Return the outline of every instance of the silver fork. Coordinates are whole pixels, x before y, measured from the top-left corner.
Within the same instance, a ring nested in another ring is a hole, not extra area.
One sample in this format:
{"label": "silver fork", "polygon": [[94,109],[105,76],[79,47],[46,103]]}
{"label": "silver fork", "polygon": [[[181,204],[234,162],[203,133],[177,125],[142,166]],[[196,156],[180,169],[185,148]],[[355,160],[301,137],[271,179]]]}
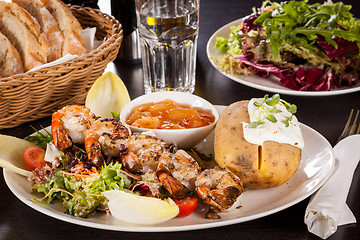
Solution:
{"label": "silver fork", "polygon": [[342,133],[337,141],[337,143],[343,139],[351,135],[360,133],[360,124],[358,121],[359,113],[360,111],[358,110],[357,109],[356,114],[354,120],[352,121],[354,110],[355,109],[351,109],[351,111],[349,117],[347,121],[344,129]]}

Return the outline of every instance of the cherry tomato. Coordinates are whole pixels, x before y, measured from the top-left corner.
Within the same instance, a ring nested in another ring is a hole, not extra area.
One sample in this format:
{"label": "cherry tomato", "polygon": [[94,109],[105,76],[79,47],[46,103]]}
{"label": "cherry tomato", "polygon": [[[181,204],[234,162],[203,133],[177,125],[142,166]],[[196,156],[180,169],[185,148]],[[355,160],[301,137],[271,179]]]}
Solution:
{"label": "cherry tomato", "polygon": [[178,216],[180,216],[181,217],[190,215],[196,208],[198,203],[198,198],[196,197],[188,197],[183,199],[177,200],[179,199],[173,199],[176,204],[177,204],[179,208],[179,212]]}
{"label": "cherry tomato", "polygon": [[27,148],[24,153],[24,162],[26,167],[30,170],[34,170],[37,168],[41,168],[45,166],[46,165],[45,156],[45,151],[39,147],[37,146],[32,146],[28,148]]}

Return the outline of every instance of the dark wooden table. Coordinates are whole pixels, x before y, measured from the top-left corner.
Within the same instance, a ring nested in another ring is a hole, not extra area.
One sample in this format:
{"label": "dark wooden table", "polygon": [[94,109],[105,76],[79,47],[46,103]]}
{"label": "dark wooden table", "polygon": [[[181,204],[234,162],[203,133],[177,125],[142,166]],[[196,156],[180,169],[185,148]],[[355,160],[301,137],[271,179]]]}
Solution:
{"label": "dark wooden table", "polygon": [[[201,230],[177,232],[157,233],[138,233],[110,231],[84,227],[55,219],[38,212],[27,206],[17,199],[7,187],[0,170],[0,239],[34,239],[38,240],[49,239],[143,239],[280,239],[319,239],[314,235],[308,232],[304,220],[304,214],[308,199],[282,211],[269,216],[243,223],[222,227]],[[206,44],[211,35],[222,26],[245,15],[250,14],[252,6],[261,6],[261,0],[248,1],[244,0],[203,0],[200,6],[200,29],[198,46],[196,94],[208,100],[213,104],[224,105],[240,100],[264,96],[267,92],[247,87],[233,81],[217,72],[211,65],[206,55]],[[281,95],[284,99],[299,106],[297,116],[300,121],[318,131],[333,145],[341,132],[351,108],[360,109],[360,91],[344,95],[317,97],[306,97],[286,95]],[[144,93],[141,64],[131,64],[117,60],[108,67],[117,73],[125,83],[132,99]],[[360,173],[359,168],[355,173],[347,202],[350,208],[358,219],[360,218]],[[45,118],[40,120],[27,123],[15,128],[0,130],[0,134],[7,134],[22,138],[33,132],[30,125],[37,127],[50,125],[50,118]],[[358,223],[339,227],[336,233],[328,239],[360,239],[360,225]],[[353,5],[353,12],[356,17],[360,17],[360,4],[355,0],[343,0],[344,3]],[[100,8],[103,1],[99,1]]]}

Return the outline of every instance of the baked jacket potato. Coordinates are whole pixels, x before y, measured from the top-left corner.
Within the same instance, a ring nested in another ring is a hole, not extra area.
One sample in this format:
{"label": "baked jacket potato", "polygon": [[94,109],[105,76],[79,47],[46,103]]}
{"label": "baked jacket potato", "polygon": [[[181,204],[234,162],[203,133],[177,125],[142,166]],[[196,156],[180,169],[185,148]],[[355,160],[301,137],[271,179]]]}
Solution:
{"label": "baked jacket potato", "polygon": [[247,142],[244,137],[242,122],[250,123],[250,119],[248,111],[248,105],[249,101],[245,100],[234,103],[227,107],[221,115],[215,130],[215,141],[214,146],[215,160],[220,167],[226,167],[241,178],[245,187],[256,189],[260,189],[272,187],[280,185],[286,182],[294,175],[297,170],[301,160],[301,149],[289,144],[284,144],[272,141],[265,141],[262,146]]}

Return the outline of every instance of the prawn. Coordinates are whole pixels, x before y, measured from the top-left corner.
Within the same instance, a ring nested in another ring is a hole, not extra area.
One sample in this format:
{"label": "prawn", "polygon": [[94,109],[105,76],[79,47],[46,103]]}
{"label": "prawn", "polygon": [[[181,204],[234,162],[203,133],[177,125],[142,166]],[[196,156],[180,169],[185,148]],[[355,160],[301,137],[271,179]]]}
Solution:
{"label": "prawn", "polygon": [[164,171],[160,170],[156,171],[156,174],[163,187],[168,191],[171,196],[177,199],[182,199],[192,195],[192,192],[187,189],[181,182],[172,176],[168,173]]}
{"label": "prawn", "polygon": [[102,166],[104,159],[104,155],[108,157],[120,157],[123,146],[129,138],[131,134],[130,129],[123,125],[121,121],[114,118],[106,118],[104,119],[99,119],[94,122],[93,123],[88,131],[87,130],[85,141],[85,148],[89,159],[91,163],[98,167]]}
{"label": "prawn", "polygon": [[196,187],[196,191],[198,195],[205,203],[217,208],[222,211],[231,208],[238,198],[244,191],[243,185],[241,180],[236,175],[226,169],[222,169],[217,166],[211,169],[207,169],[201,172],[198,176],[195,183]]}
{"label": "prawn", "polygon": [[162,154],[159,160],[158,166],[158,170],[164,171],[169,174],[177,180],[181,182],[187,188],[192,191],[195,189],[195,181],[197,177],[201,173],[201,169],[197,161],[196,161],[185,151],[180,149],[175,153],[165,152],[167,153]]}
{"label": "prawn", "polygon": [[84,106],[70,105],[72,106],[67,106],[59,110],[52,115],[52,120],[51,133],[53,137],[54,145],[59,149],[63,151],[72,146],[73,142],[74,143],[84,144],[86,135],[86,131],[90,128],[91,124],[96,120],[95,114],[90,111],[91,110]]}
{"label": "prawn", "polygon": [[148,169],[156,170],[160,156],[166,151],[167,144],[161,140],[157,138],[147,134],[139,133],[134,133],[128,140],[125,145],[128,151],[126,155],[122,157],[122,162],[125,168],[132,172],[141,173],[145,173]]}
{"label": "prawn", "polygon": [[182,199],[193,195],[196,177],[197,177],[201,170],[199,164],[187,153],[183,150],[179,150],[174,153],[166,152],[162,154],[159,160],[157,171],[157,175],[162,185],[170,194],[170,195],[176,199]]}

